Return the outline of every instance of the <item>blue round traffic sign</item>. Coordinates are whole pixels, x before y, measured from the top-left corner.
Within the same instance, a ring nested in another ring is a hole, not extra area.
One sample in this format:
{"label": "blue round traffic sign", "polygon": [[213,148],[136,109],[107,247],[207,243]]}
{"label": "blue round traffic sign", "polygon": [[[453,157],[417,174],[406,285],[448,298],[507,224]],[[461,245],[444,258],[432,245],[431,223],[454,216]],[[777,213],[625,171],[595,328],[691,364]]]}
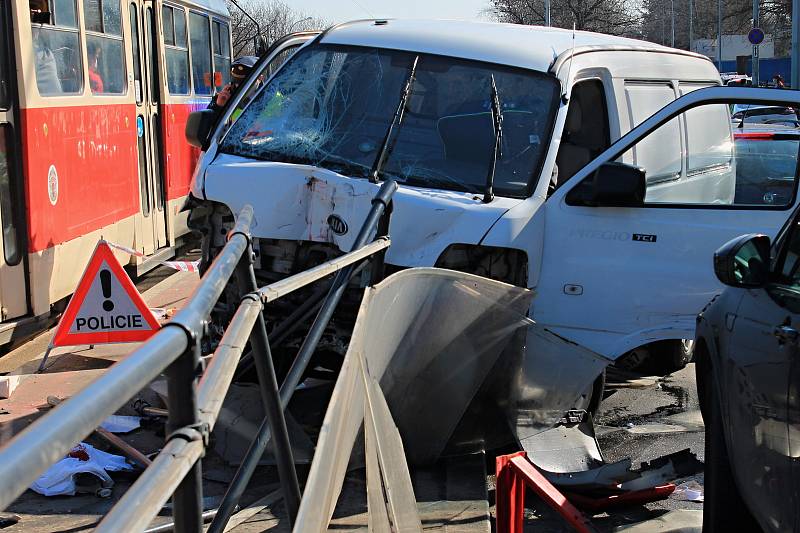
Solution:
{"label": "blue round traffic sign", "polygon": [[758,28],[752,28],[748,34],[748,39],[751,44],[755,45],[759,45],[764,41],[765,35],[762,29]]}

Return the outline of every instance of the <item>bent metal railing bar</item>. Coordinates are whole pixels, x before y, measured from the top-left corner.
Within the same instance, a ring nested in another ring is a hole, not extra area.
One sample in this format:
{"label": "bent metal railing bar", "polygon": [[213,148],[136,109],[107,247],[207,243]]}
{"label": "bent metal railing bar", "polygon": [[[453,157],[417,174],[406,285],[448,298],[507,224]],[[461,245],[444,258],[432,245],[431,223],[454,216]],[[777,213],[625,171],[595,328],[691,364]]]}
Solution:
{"label": "bent metal railing bar", "polygon": [[[223,400],[246,344],[248,335],[253,335],[265,304],[339,271],[351,268],[388,248],[390,244],[389,237],[382,236],[363,246],[354,247],[354,251],[245,295],[226,332],[199,387],[198,396],[200,423],[206,427],[208,432],[212,429]],[[169,456],[160,462],[160,455],[153,463],[159,470],[148,468],[98,526],[98,531],[140,530],[147,526],[166,502],[172,489],[177,486],[185,474],[190,474],[204,450],[204,446],[189,442],[183,444],[176,439],[177,444],[163,450]],[[290,452],[285,452],[283,457],[275,457],[282,463],[281,480],[285,492],[299,501],[299,491]],[[252,250],[247,250],[240,260],[239,268],[252,285],[255,278],[246,262]],[[195,532],[201,525],[200,509],[192,514],[199,522],[187,524]],[[175,526],[176,531],[188,531],[180,522],[176,513]],[[257,343],[251,343],[256,357],[264,358]],[[273,408],[273,417],[283,416],[283,401],[276,412]],[[269,418],[265,417],[263,425],[270,428]],[[213,394],[207,392],[212,385],[217,392]],[[219,514],[221,509],[205,515]],[[376,198],[383,199],[380,191]]]}
{"label": "bent metal railing bar", "polygon": [[[334,273],[341,279],[342,270],[352,272],[354,267],[389,247],[389,236],[382,236],[367,244],[360,234],[352,252],[258,290],[252,270],[252,246],[250,237],[253,209],[246,205],[239,213],[226,243],[181,311],[148,341],[111,367],[98,379],[31,425],[0,450],[0,477],[7,481],[0,485],[0,509],[5,509],[48,468],[66,455],[70,449],[163,372],[167,373],[169,414],[165,447],[98,525],[98,531],[143,531],[172,495],[174,504],[174,530],[179,531],[202,531],[202,521],[216,512],[202,513],[202,480],[199,461],[203,453],[249,337],[260,365],[264,362],[265,402],[278,433],[286,433],[283,417],[284,401],[278,401],[276,381],[269,376],[271,361],[266,330],[259,327],[265,304]],[[204,374],[200,361],[200,344],[207,332],[208,318],[238,266],[246,275],[251,291],[243,298]],[[300,497],[289,448],[279,460],[284,463],[281,479],[289,502]],[[374,218],[376,201],[384,207],[397,186],[393,184],[381,188],[367,219]]]}
{"label": "bent metal railing bar", "polygon": [[[280,388],[281,411],[286,409],[333,314],[354,272],[354,265],[350,264],[338,270],[327,296],[299,350],[286,378]],[[234,477],[227,489],[216,515],[209,526],[208,533],[223,533],[226,525],[238,504],[270,439],[271,433],[269,425],[265,419],[261,424]],[[388,206],[394,193],[397,189],[397,182],[389,179],[382,184],[372,202],[372,206],[351,248],[357,250],[365,246],[369,239],[376,231],[383,216],[389,216]],[[283,295],[276,287],[279,282],[258,290],[265,302]],[[296,509],[289,508],[289,517],[292,525],[296,516]],[[287,289],[293,287],[288,277],[283,286]],[[388,221],[381,226],[388,230]]]}
{"label": "bent metal railing bar", "polygon": [[[198,330],[223,290],[247,244],[247,239],[243,237],[229,241],[215,260],[185,307],[147,342],[110,368],[100,377],[24,430],[0,450],[0,493],[0,509],[5,509],[53,464],[65,456],[74,445],[93,431],[110,415],[114,413],[190,348],[192,344],[192,330]],[[242,234],[248,234],[253,214],[252,207],[246,206],[240,213],[235,228]]]}
{"label": "bent metal railing bar", "polygon": [[[104,518],[96,531],[140,531],[148,525],[168,500],[177,483],[203,454],[204,449],[200,441],[191,442],[175,439],[168,444],[123,496]],[[259,302],[246,298],[237,310],[199,383],[197,395],[201,421],[208,423],[209,430],[213,429],[237,365],[246,345],[249,333],[263,307]],[[300,288],[329,275],[326,267],[335,264],[340,268],[357,263],[387,248],[390,244],[389,238],[380,238],[360,249],[323,264],[316,269],[302,272],[273,284],[283,286],[290,283]]]}

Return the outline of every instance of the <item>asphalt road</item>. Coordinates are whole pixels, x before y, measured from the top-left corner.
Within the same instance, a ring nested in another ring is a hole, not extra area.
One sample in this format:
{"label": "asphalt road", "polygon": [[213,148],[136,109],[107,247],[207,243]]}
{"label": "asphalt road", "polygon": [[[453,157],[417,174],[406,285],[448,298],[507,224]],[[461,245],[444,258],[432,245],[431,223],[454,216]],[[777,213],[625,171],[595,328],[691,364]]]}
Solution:
{"label": "asphalt road", "polygon": [[[614,462],[630,457],[635,469],[642,463],[688,448],[702,461],[704,457],[704,427],[700,413],[696,388],[694,364],[690,364],[685,368],[670,375],[639,378],[609,374],[605,399],[601,405],[595,425],[598,442],[607,462]],[[596,515],[592,519],[601,531],[615,531],[622,526],[648,520],[665,521],[676,525],[679,521],[696,525],[701,518],[702,503],[680,499],[674,494],[668,499],[607,514]],[[558,516],[533,496],[528,496],[525,531],[548,532],[571,531]],[[675,480],[676,484],[694,482],[703,485],[703,472]],[[656,530],[655,523],[648,527],[644,522],[642,531]]]}

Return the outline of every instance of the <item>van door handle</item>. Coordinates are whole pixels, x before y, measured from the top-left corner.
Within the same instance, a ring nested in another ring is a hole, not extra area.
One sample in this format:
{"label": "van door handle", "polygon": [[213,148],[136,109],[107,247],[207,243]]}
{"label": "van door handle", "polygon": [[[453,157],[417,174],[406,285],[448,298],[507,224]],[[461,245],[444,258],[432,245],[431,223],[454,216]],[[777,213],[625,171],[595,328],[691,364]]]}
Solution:
{"label": "van door handle", "polygon": [[794,342],[799,338],[800,334],[797,330],[790,326],[786,325],[781,325],[774,328],[773,334],[781,343],[786,342]]}

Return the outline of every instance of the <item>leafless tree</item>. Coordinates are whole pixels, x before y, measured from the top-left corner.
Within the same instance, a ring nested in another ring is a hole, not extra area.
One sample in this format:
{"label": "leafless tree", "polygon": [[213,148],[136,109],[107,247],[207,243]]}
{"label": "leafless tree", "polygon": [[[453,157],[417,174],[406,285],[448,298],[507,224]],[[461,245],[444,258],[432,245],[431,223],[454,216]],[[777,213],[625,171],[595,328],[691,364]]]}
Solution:
{"label": "leafless tree", "polygon": [[[600,32],[609,34],[635,36],[639,34],[641,12],[638,0],[551,0],[551,25],[564,28],[572,28],[574,23],[575,29]],[[489,16],[499,21],[526,25],[545,24],[545,0],[490,0],[486,11]]]}
{"label": "leafless tree", "polygon": [[281,0],[237,0],[237,4],[246,11],[247,15],[232,2],[228,2],[229,10],[231,14],[231,28],[234,58],[244,55],[255,55],[255,46],[256,40],[259,36],[257,26],[250,17],[256,21],[261,30],[261,35],[268,46],[274,41],[293,31],[299,31],[311,29],[323,29],[330,24],[318,17],[295,10]]}
{"label": "leafless tree", "polygon": [[[688,0],[645,0],[642,5],[643,13],[643,23],[642,32],[645,39],[664,44],[671,45],[672,10],[674,5],[675,15],[675,30],[676,36],[675,47],[689,49],[688,34]],[[776,56],[787,53],[791,36],[791,0],[760,0],[760,25],[765,32],[774,35]],[[752,0],[723,0],[723,34],[745,34],[752,28]],[[717,0],[693,0],[693,39],[709,38],[716,39],[718,30]]]}

